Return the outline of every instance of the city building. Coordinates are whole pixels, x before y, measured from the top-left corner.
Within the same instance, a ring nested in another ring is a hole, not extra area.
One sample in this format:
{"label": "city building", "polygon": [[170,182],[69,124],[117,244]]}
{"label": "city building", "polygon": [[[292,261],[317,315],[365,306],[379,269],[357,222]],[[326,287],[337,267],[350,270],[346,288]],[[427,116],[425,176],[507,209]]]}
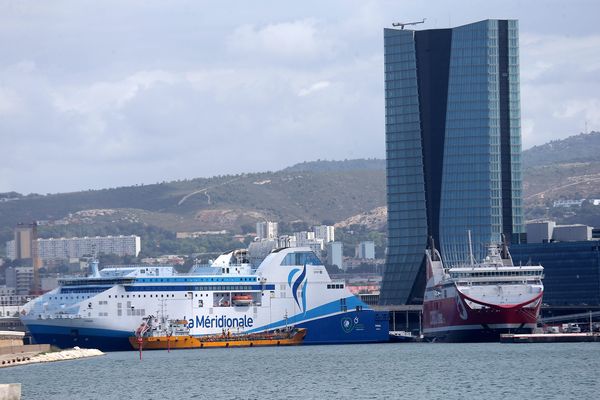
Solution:
{"label": "city building", "polygon": [[554,228],[557,224],[553,221],[540,221],[538,222],[530,222],[526,224],[526,235],[528,243],[540,243],[549,242],[552,240]]}
{"label": "city building", "polygon": [[408,29],[384,29],[388,229],[388,253],[380,300],[383,305],[421,303],[424,289],[424,251],[431,236],[447,265],[464,262],[469,256],[469,232],[472,239],[474,256],[478,259],[485,257],[485,244],[501,242],[503,233],[507,241],[520,242],[524,232],[521,201],[521,160],[518,25],[516,20],[486,20],[454,28],[415,31]]}
{"label": "city building", "polygon": [[510,250],[515,265],[540,264],[544,267],[544,292],[543,303],[552,306],[600,306],[600,241],[596,240],[588,241],[558,242],[512,244]]}
{"label": "city building", "polygon": [[14,259],[33,259],[35,256],[33,243],[37,238],[37,227],[36,222],[32,224],[19,224],[14,230],[14,243],[12,246]]}
{"label": "city building", "polygon": [[328,242],[327,245],[327,265],[335,265],[339,268],[343,268],[343,246],[342,242]]}
{"label": "city building", "polygon": [[8,259],[14,260],[16,259],[16,255],[15,240],[11,240],[6,242],[6,255]]}
{"label": "city building", "polygon": [[600,241],[592,239],[592,228],[585,225],[558,225],[553,221],[540,221],[526,223],[527,234],[525,243],[511,245],[510,250],[515,265],[540,264],[544,267],[544,304],[553,307],[577,307],[600,306]]}
{"label": "city building", "polygon": [[559,242],[574,241],[588,241],[593,239],[593,228],[589,226],[580,224],[566,225],[558,225],[553,221],[538,221],[536,222],[528,222],[526,225],[527,239],[527,243],[545,243],[559,241]]}
{"label": "city building", "polygon": [[[33,248],[35,249],[40,260],[49,260],[79,258],[84,256],[104,254],[112,254],[120,256],[137,256],[141,250],[141,240],[139,236],[133,235],[129,236],[114,236],[98,237],[36,239],[33,243]],[[7,245],[7,249],[16,245],[9,243]]]}
{"label": "city building", "polygon": [[6,269],[5,274],[6,288],[13,288],[17,296],[18,295],[26,295],[31,292],[34,280],[34,271],[33,267],[10,267]]}
{"label": "city building", "polygon": [[592,227],[580,224],[574,224],[572,225],[556,225],[553,231],[553,241],[588,241],[592,239]]}
{"label": "city building", "polygon": [[355,250],[355,258],[362,259],[375,259],[375,245],[373,241],[362,241],[356,245]]}
{"label": "city building", "polygon": [[278,222],[263,221],[256,224],[256,231],[258,239],[277,239],[278,235]]}
{"label": "city building", "polygon": [[558,207],[567,208],[580,208],[586,200],[587,199],[577,199],[573,200],[557,200],[553,202],[553,208],[560,208]]}
{"label": "city building", "polygon": [[313,251],[319,255],[324,249],[324,240],[320,238],[316,238],[315,232],[303,231],[294,233],[295,243],[295,247],[310,247],[312,251]]}
{"label": "city building", "polygon": [[316,239],[322,239],[324,243],[335,241],[335,230],[334,226],[324,225],[320,225],[318,226],[314,226],[313,230]]}

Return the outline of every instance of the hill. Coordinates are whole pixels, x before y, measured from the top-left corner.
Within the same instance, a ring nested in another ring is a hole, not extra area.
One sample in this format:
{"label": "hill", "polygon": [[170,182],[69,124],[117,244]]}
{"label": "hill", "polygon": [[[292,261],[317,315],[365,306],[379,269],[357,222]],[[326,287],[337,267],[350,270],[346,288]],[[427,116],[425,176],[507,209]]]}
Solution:
{"label": "hill", "polygon": [[[256,221],[268,219],[282,222],[281,230],[304,229],[311,224],[326,223],[346,227],[358,224],[377,230],[385,230],[385,159],[362,159],[360,160],[326,161],[320,160],[298,164],[280,171],[223,176],[69,193],[42,195],[31,194],[26,196],[13,192],[0,194],[0,244],[12,237],[12,229],[17,223],[36,220],[45,223],[40,229],[40,236],[148,233],[147,239],[158,245],[168,240],[174,240],[174,233],[182,231],[226,231],[230,234],[253,232]],[[524,201],[527,218],[551,217],[561,221],[575,222],[600,221],[600,207],[585,207],[579,219],[577,210],[553,210],[552,203],[555,199],[600,198],[600,132],[585,135],[581,134],[523,151]]]}
{"label": "hill", "polygon": [[600,148],[600,132],[592,132],[588,134],[583,133],[560,140],[555,140],[539,146],[535,146],[523,152],[523,167],[526,169],[533,167],[548,165],[599,162],[600,158],[598,151]]}
{"label": "hill", "polygon": [[0,201],[0,243],[11,239],[12,229],[18,222],[41,221],[40,236],[68,235],[115,234],[135,233],[146,227],[154,227],[173,233],[179,231],[217,231],[226,230],[231,233],[251,232],[255,222],[267,219],[291,223],[301,221],[306,224],[333,223],[385,204],[385,176],[382,170],[368,169],[331,168],[320,171],[304,171],[300,168],[295,170],[203,178],[165,183],[61,194],[20,196],[14,193],[6,197],[10,200]]}

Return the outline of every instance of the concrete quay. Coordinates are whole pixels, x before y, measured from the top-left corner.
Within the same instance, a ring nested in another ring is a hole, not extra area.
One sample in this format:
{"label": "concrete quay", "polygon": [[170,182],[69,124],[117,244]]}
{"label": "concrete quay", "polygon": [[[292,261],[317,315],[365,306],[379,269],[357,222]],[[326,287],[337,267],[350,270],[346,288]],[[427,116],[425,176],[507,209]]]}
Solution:
{"label": "concrete quay", "polygon": [[32,346],[47,346],[46,350],[38,351],[21,351],[14,353],[7,353],[0,356],[0,368],[14,366],[37,363],[70,360],[97,356],[105,354],[97,349],[83,349],[76,347],[71,349],[56,351],[48,345],[29,345]]}
{"label": "concrete quay", "polygon": [[500,343],[556,343],[579,342],[600,342],[600,333],[547,333],[545,334],[502,334],[500,338]]}

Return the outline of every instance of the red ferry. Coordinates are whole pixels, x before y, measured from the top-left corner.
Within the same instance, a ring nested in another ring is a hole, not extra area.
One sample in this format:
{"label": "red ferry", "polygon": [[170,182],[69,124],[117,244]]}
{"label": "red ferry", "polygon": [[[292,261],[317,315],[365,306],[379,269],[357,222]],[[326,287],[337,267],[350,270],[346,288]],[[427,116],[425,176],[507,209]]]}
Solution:
{"label": "red ferry", "polygon": [[515,266],[506,246],[488,245],[488,254],[483,262],[460,265],[448,268],[444,266],[439,252],[431,244],[426,253],[426,267],[427,281],[423,306],[423,333],[426,340],[433,341],[460,342],[480,342],[499,341],[501,333],[532,333],[536,327],[543,294],[543,266],[537,265]]}

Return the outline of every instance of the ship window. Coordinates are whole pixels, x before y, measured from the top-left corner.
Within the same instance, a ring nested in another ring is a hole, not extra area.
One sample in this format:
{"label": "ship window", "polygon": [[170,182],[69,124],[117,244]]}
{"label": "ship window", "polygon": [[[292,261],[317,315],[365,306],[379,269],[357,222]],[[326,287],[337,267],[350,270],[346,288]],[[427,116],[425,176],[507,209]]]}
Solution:
{"label": "ship window", "polygon": [[313,252],[296,252],[292,253],[286,255],[282,261],[280,265],[285,266],[315,265],[319,265],[323,264]]}

